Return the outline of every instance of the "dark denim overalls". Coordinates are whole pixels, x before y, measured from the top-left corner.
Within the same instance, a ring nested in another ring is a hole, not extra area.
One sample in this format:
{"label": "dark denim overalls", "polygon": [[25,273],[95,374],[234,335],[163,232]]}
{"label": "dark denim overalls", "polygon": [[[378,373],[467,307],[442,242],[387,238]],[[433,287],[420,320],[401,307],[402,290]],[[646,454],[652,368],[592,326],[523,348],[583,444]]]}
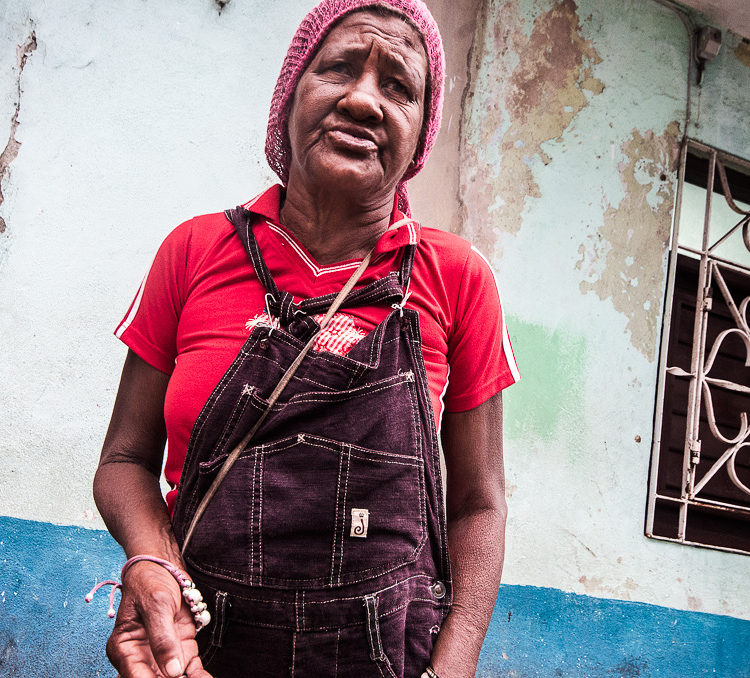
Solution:
{"label": "dark denim overalls", "polygon": [[[308,353],[280,398],[212,498],[183,556],[208,605],[214,621],[198,637],[205,668],[217,678],[305,676],[348,678],[378,676],[417,678],[428,664],[434,640],[450,607],[451,589],[437,435],[421,348],[418,312],[401,308],[417,245],[406,246],[399,271],[349,293],[342,306],[385,304],[394,307],[385,320],[344,355],[313,351]],[[251,227],[253,216],[242,208],[227,212],[266,291],[269,314],[281,321],[278,329],[256,326],[204,406],[192,431],[173,517],[174,530],[181,545],[197,506],[228,454],[265,410],[268,396],[318,326],[311,316],[327,311],[335,294],[294,303],[290,294],[278,290],[266,266]]]}

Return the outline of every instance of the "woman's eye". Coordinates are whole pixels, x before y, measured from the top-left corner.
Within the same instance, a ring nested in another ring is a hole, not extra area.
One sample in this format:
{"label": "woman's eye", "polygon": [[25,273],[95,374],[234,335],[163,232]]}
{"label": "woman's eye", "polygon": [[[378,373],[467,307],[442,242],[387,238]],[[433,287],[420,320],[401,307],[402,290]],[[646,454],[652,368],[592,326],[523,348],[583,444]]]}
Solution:
{"label": "woman's eye", "polygon": [[347,73],[349,69],[349,65],[344,62],[338,62],[328,65],[328,71],[336,73]]}
{"label": "woman's eye", "polygon": [[386,86],[393,91],[402,96],[411,98],[411,93],[409,89],[405,84],[398,80],[394,79],[391,79],[386,82]]}

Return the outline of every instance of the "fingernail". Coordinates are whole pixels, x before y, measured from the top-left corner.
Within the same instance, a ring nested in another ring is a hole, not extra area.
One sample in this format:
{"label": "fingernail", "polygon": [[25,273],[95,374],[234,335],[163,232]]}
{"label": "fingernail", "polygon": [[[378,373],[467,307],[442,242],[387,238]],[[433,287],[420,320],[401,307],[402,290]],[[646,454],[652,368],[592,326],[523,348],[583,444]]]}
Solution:
{"label": "fingernail", "polygon": [[165,669],[167,674],[171,678],[178,678],[183,675],[183,671],[181,663],[176,657],[167,662]]}

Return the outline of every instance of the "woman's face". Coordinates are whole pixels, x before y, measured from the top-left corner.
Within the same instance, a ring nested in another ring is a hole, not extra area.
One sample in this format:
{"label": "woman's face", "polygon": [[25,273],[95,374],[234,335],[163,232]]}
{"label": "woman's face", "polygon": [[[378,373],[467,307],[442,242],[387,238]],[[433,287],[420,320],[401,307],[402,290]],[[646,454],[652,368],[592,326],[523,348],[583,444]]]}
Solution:
{"label": "woman's face", "polygon": [[391,194],[413,159],[422,127],[428,59],[417,31],[396,16],[382,17],[363,10],[346,16],[329,34],[302,75],[295,91],[288,127],[291,150],[290,181],[301,181],[313,189],[317,186],[325,189],[346,191],[367,189],[370,198]]}

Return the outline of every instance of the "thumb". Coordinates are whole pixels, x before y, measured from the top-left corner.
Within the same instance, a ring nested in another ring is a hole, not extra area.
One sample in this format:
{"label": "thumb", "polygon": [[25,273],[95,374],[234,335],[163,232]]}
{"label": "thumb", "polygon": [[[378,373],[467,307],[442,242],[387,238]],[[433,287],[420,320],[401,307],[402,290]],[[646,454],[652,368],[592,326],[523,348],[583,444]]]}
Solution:
{"label": "thumb", "polygon": [[161,601],[153,600],[147,609],[142,609],[141,614],[153,656],[161,672],[168,678],[178,678],[184,674],[186,667],[181,645],[175,622],[174,602],[171,598]]}

